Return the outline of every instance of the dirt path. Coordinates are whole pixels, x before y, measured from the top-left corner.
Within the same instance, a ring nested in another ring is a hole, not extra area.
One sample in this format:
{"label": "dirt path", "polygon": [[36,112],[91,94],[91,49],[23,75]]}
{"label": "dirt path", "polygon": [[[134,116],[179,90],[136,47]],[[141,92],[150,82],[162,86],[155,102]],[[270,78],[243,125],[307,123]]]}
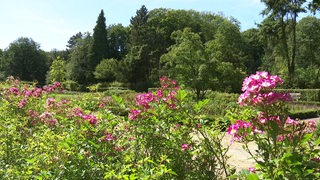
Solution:
{"label": "dirt path", "polygon": [[[253,159],[250,159],[250,154],[245,151],[242,147],[243,143],[233,142],[229,148],[229,150],[227,153],[228,156],[230,156],[230,158],[228,162],[231,166],[236,168],[236,171],[240,171],[243,169],[248,169],[249,167],[253,167],[254,165],[255,164]],[[222,142],[223,146],[227,146],[230,145],[231,140],[231,136],[227,134],[226,134],[223,139]],[[257,148],[256,144],[252,143],[249,143],[249,148],[253,150]]]}

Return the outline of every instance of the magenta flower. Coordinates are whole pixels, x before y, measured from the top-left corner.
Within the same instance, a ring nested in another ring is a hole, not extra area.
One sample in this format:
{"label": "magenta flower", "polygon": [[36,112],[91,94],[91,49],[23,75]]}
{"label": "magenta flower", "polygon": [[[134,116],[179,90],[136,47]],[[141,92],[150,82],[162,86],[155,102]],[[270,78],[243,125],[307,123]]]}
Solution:
{"label": "magenta flower", "polygon": [[56,101],[56,100],[52,98],[49,98],[46,100],[47,106],[54,106],[54,105]]}
{"label": "magenta flower", "polygon": [[151,108],[150,107],[149,103],[153,101],[154,100],[154,96],[151,92],[147,92],[149,93],[139,94],[135,97],[136,105],[138,106],[142,106],[147,109]]}
{"label": "magenta flower", "polygon": [[256,173],[256,171],[254,167],[250,167],[249,166],[248,171],[252,173]]}
{"label": "magenta flower", "polygon": [[97,117],[91,114],[87,115],[82,115],[83,120],[85,121],[89,121],[89,124],[94,125],[96,125],[98,122]]}
{"label": "magenta flower", "polygon": [[285,124],[298,125],[299,123],[299,122],[295,120],[290,118],[291,117],[288,117],[285,123]]}
{"label": "magenta flower", "polygon": [[233,135],[237,134],[237,133],[239,129],[240,128],[238,124],[233,124],[227,129],[229,130],[227,130],[229,135]]}
{"label": "magenta flower", "polygon": [[272,76],[270,75],[266,72],[255,72],[257,73],[245,78],[242,88],[243,94],[241,94],[238,100],[238,102],[241,106],[250,105],[257,105],[265,103],[268,105],[274,103],[278,101],[289,101],[291,100],[290,96],[284,93],[274,93],[269,91],[274,88],[278,85],[283,83],[283,81],[277,76]]}
{"label": "magenta flower", "polygon": [[28,100],[29,99],[25,98],[21,100],[18,105],[18,108],[23,108],[26,104],[28,101]]}
{"label": "magenta flower", "polygon": [[9,89],[11,93],[15,94],[13,95],[18,95],[19,91],[20,90],[16,87],[13,87]]}
{"label": "magenta flower", "polygon": [[183,151],[191,149],[191,146],[188,144],[182,144],[181,146],[181,150],[183,150]]}
{"label": "magenta flower", "polygon": [[57,122],[57,118],[56,120],[50,112],[45,112],[40,115],[39,116],[40,120],[47,125],[51,126],[56,124]]}
{"label": "magenta flower", "polygon": [[73,116],[78,117],[82,117],[84,114],[82,110],[83,109],[78,108],[74,108],[71,113]]}
{"label": "magenta flower", "polygon": [[130,110],[130,114],[129,112],[128,116],[130,120],[134,120],[140,115],[141,111],[142,110]]}

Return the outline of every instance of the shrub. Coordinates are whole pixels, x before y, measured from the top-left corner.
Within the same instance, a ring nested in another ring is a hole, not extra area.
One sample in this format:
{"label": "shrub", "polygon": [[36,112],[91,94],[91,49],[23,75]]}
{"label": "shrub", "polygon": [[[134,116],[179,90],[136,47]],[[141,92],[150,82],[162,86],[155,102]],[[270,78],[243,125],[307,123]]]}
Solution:
{"label": "shrub", "polygon": [[[299,122],[293,119],[288,116],[288,110],[286,103],[291,100],[290,95],[283,93],[276,93],[272,91],[277,85],[282,84],[282,80],[277,76],[272,76],[265,72],[258,72],[244,79],[242,88],[243,92],[240,96],[238,101],[240,105],[244,107],[242,111],[232,114],[234,118],[232,120],[233,124],[228,128],[228,133],[233,136],[233,141],[239,141],[244,143],[243,148],[250,154],[257,164],[254,168],[249,169],[250,173],[241,173],[240,178],[244,176],[249,179],[317,179],[320,177],[319,160],[320,153],[318,148],[320,139],[312,139],[315,128],[316,130],[315,122],[311,121],[305,122]],[[257,145],[258,149],[253,152],[248,146],[249,141],[254,141]]]}

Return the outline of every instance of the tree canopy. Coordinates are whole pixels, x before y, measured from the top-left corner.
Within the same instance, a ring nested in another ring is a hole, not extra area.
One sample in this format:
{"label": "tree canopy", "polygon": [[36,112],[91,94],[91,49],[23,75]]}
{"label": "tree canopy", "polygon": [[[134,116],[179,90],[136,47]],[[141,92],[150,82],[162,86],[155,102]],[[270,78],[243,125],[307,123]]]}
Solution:
{"label": "tree canopy", "polygon": [[213,90],[229,92],[239,92],[243,76],[263,70],[279,74],[292,87],[310,88],[318,87],[319,77],[320,56],[319,35],[320,21],[316,16],[300,17],[303,12],[319,13],[319,0],[310,1],[302,0],[279,1],[263,0],[265,8],[262,12],[264,19],[256,28],[248,29],[241,32],[241,23],[235,18],[209,12],[200,12],[193,10],[181,10],[158,8],[149,11],[145,5],[141,6],[131,18],[128,27],[121,24],[113,24],[107,25],[103,9],[99,14],[92,34],[85,32],[78,32],[70,37],[64,50],[53,49],[49,52],[45,52],[40,49],[40,45],[30,38],[19,38],[10,44],[8,48],[0,51],[0,80],[10,75],[16,76],[23,80],[31,81],[36,80],[42,83],[57,80],[79,84],[82,90],[90,84],[115,81],[124,82],[137,91],[146,91],[151,87],[158,86],[160,76],[169,76],[178,80],[186,87],[194,91],[200,100],[207,90]]}

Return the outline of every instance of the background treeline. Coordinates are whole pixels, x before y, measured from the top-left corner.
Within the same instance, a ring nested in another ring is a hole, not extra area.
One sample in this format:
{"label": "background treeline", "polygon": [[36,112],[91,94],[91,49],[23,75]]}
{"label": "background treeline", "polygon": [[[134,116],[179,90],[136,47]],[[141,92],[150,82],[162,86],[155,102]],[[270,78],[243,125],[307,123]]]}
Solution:
{"label": "background treeline", "polygon": [[247,75],[259,70],[266,70],[273,74],[279,74],[286,82],[286,86],[293,88],[320,88],[319,72],[320,74],[320,19],[314,16],[298,18],[302,12],[318,12],[319,1],[282,1],[263,1],[266,7],[262,13],[266,19],[256,28],[240,31],[240,22],[234,18],[208,12],[199,12],[192,10],[178,10],[159,8],[150,11],[143,5],[130,20],[130,25],[126,27],[120,24],[107,25],[103,10],[101,10],[92,34],[85,32],[79,32],[72,36],[67,43],[67,48],[61,51],[55,49],[50,52],[41,51],[39,44],[30,38],[22,37],[11,43],[7,49],[0,51],[0,78],[4,79],[8,76],[12,75],[26,81],[37,81],[42,84],[58,81],[62,82],[67,89],[87,91],[89,86],[96,85],[101,87],[116,86],[126,87],[139,91],[145,91],[149,88],[158,86],[159,77],[164,75],[176,79],[181,85],[194,91],[197,98],[202,98],[208,89],[226,92],[240,92],[243,78]]}

